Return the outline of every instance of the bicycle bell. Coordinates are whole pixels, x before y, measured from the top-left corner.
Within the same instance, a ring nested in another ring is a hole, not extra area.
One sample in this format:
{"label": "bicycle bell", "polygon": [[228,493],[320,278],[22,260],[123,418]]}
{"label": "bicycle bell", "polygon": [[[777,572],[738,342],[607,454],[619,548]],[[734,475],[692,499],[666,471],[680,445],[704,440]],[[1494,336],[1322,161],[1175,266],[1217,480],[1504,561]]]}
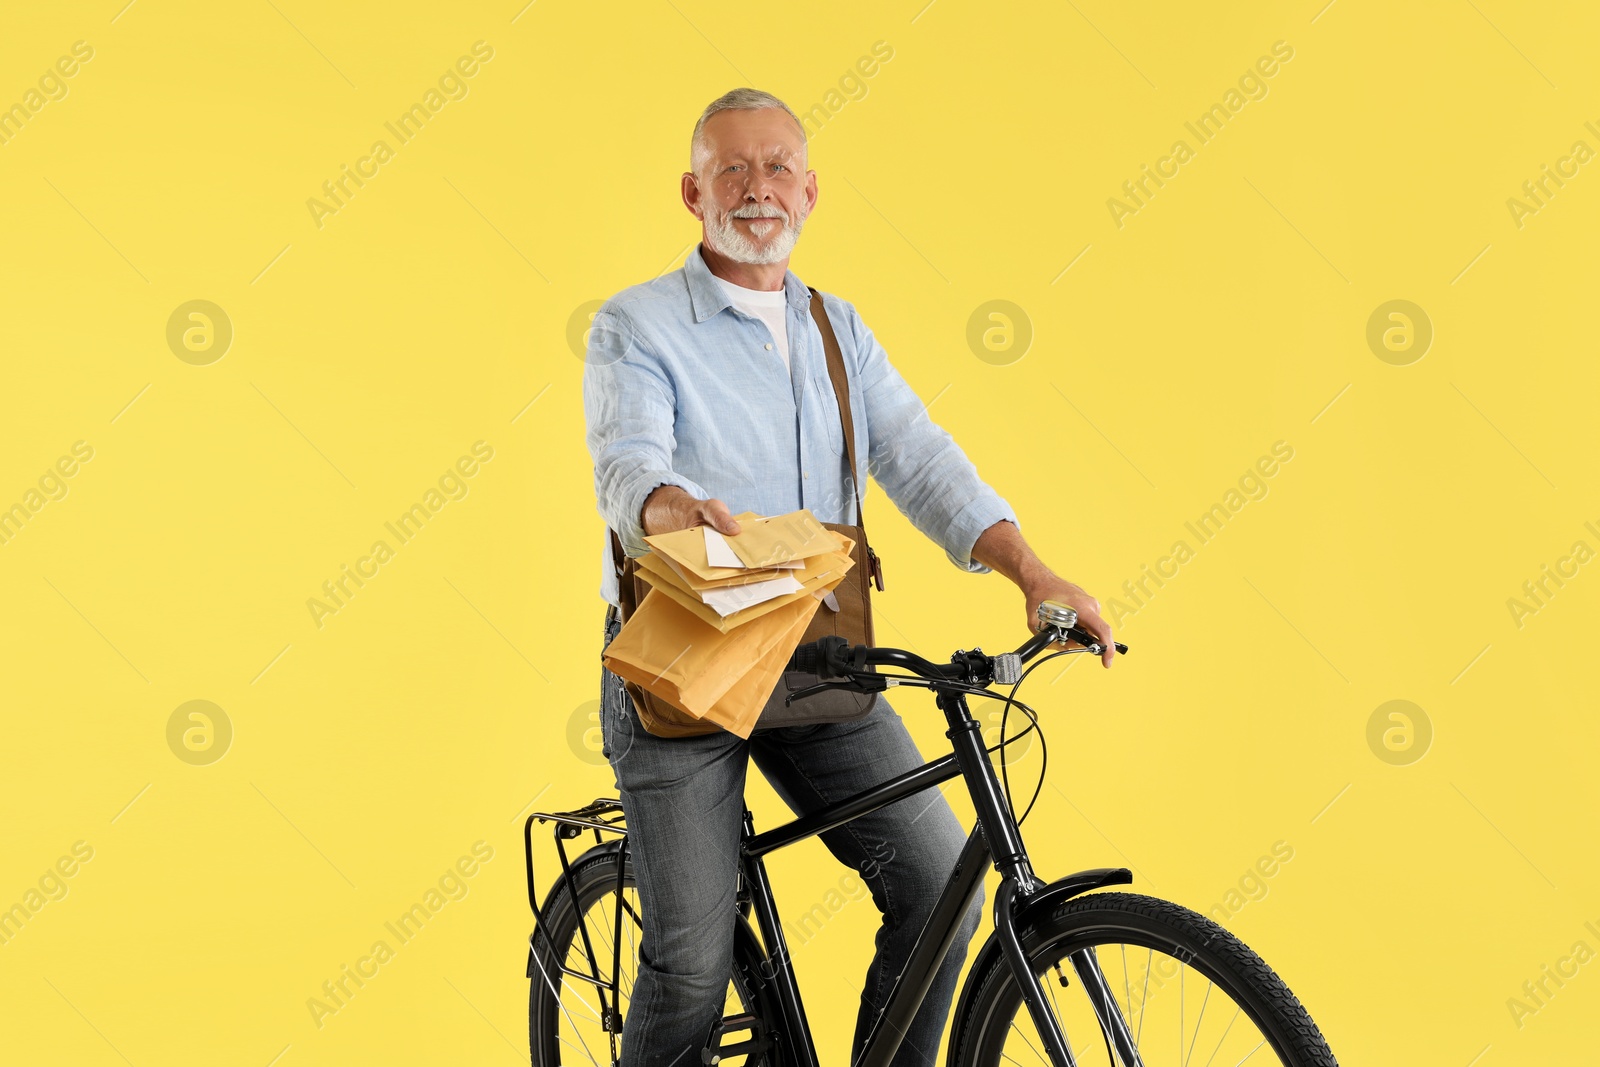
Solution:
{"label": "bicycle bell", "polygon": [[1042,625],[1056,627],[1060,629],[1069,629],[1076,625],[1078,615],[1076,610],[1057,601],[1045,600],[1040,603],[1037,610],[1038,617]]}

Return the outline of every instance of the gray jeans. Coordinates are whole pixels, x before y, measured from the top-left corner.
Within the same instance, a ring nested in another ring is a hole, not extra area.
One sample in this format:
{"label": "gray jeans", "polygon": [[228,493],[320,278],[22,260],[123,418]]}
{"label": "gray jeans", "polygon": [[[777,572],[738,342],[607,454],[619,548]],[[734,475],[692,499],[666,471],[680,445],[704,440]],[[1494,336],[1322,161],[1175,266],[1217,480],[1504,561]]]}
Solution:
{"label": "gray jeans", "polygon": [[[772,787],[797,815],[817,809],[927,763],[889,702],[881,697],[872,713],[854,722],[795,726],[757,731],[747,741],[725,731],[666,739],[646,732],[620,678],[602,667],[602,750],[611,763],[627,822],[642,919],[639,965],[622,1036],[623,1067],[700,1067],[700,1051],[723,1010],[732,968],[737,870],[747,758],[752,757]],[[860,1002],[851,1054],[854,1063],[964,845],[966,834],[941,792],[933,790],[913,795],[819,836],[836,859],[860,872],[882,917]],[[894,1067],[933,1067],[966,949],[983,913],[980,891],[893,1060]],[[792,952],[797,948],[794,916],[807,910],[776,887],[774,892]],[[605,643],[621,628],[608,612]],[[837,1059],[818,1050],[823,1063]]]}

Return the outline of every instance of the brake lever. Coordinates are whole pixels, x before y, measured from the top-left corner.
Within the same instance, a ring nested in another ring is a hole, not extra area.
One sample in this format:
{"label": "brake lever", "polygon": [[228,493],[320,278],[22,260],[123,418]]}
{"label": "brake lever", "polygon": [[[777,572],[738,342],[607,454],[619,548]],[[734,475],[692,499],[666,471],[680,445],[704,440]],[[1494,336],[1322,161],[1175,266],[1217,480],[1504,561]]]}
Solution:
{"label": "brake lever", "polygon": [[[1101,656],[1105,647],[1086,631],[1078,627],[1072,627],[1065,631],[1068,639],[1075,641],[1084,647],[1086,651],[1095,656]],[[1113,642],[1115,649],[1120,656],[1128,653],[1128,646],[1120,642]]]}
{"label": "brake lever", "polygon": [[889,685],[889,676],[864,673],[860,681],[854,680],[819,683],[796,690],[787,691],[784,702],[786,707],[790,706],[794,700],[806,698],[824,691],[838,689],[864,693],[885,692]]}

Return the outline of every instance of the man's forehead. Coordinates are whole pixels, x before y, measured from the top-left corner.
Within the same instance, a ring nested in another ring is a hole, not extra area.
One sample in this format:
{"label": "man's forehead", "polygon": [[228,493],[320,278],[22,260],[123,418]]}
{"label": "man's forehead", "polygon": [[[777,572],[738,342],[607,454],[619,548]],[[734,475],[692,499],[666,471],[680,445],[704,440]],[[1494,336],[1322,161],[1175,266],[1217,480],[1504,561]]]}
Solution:
{"label": "man's forehead", "polygon": [[795,156],[802,151],[799,132],[787,114],[777,109],[763,109],[756,111],[736,111],[731,109],[717,114],[705,124],[704,136],[718,156],[753,154],[767,156]]}
{"label": "man's forehead", "polygon": [[714,155],[721,158],[730,158],[738,156],[758,156],[764,158],[781,158],[799,155],[798,147],[790,144],[762,139],[751,138],[714,142]]}

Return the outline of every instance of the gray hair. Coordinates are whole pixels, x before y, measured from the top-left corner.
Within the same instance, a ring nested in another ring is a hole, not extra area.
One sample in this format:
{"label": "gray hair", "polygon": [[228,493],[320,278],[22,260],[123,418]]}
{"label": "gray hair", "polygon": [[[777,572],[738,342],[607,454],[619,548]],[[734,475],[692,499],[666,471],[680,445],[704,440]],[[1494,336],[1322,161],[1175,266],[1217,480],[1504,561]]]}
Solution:
{"label": "gray hair", "polygon": [[804,161],[807,151],[807,137],[805,129],[801,121],[787,104],[773,94],[747,87],[742,87],[731,90],[710,103],[700,116],[694,128],[691,140],[691,172],[698,176],[709,156],[709,148],[705,145],[702,134],[704,126],[713,115],[723,110],[755,110],[773,108],[781,109],[790,116],[801,134],[801,154]]}

